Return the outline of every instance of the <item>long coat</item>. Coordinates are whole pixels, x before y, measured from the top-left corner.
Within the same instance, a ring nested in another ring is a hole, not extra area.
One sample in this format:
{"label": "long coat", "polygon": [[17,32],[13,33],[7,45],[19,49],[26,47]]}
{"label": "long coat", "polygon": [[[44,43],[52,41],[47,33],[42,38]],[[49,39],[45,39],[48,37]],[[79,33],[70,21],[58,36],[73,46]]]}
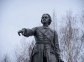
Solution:
{"label": "long coat", "polygon": [[[59,55],[59,49],[58,36],[56,32],[52,30],[48,27],[42,27],[44,26],[40,27],[36,27],[32,29],[27,29],[27,32],[26,30],[24,34],[26,34],[24,36],[28,37],[33,35],[35,37],[36,43],[32,51],[30,59],[30,62],[58,62],[58,56],[56,55]],[[55,48],[54,49],[54,47],[55,47]]]}

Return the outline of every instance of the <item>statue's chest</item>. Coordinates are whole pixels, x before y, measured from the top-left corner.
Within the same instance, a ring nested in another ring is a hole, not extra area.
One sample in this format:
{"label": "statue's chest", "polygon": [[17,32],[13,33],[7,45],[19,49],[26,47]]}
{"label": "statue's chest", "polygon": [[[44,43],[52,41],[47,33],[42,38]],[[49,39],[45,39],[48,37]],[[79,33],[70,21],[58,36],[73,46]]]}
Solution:
{"label": "statue's chest", "polygon": [[37,29],[36,34],[38,37],[44,38],[48,37],[49,38],[53,38],[54,36],[53,30],[52,32],[50,29]]}

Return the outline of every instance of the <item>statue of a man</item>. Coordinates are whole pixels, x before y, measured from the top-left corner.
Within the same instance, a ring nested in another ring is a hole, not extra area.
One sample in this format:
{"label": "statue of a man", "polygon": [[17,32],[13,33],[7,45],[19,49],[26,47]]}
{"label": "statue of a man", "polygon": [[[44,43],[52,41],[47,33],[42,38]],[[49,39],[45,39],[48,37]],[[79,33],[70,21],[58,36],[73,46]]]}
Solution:
{"label": "statue of a man", "polygon": [[36,43],[32,51],[31,57],[30,58],[30,62],[62,62],[62,60],[60,58],[59,49],[58,36],[56,32],[56,31],[53,30],[49,28],[49,26],[51,23],[52,22],[51,17],[49,14],[43,14],[41,20],[41,24],[42,22],[43,26],[37,27],[30,29],[28,29],[24,28],[17,33],[20,35],[20,33],[24,36],[26,37],[33,36],[35,37]]}

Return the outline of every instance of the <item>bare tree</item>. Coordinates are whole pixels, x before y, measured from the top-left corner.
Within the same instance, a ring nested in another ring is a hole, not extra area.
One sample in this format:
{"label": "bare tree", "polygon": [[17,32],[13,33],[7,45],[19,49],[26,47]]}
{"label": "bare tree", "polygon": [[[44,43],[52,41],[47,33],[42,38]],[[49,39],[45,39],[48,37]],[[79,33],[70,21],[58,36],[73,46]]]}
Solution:
{"label": "bare tree", "polygon": [[82,10],[82,13],[80,19],[83,27],[84,25],[84,10]]}
{"label": "bare tree", "polygon": [[81,55],[81,62],[83,62],[84,60],[84,44],[83,46],[84,43],[84,27],[83,29],[84,25],[84,10],[82,10],[82,13],[80,19],[82,27],[82,32],[81,41],[81,45],[82,47],[79,48],[81,49],[80,52],[82,51],[83,53]]}
{"label": "bare tree", "polygon": [[9,57],[6,53],[6,55],[4,55],[4,57],[1,62],[11,62]]}
{"label": "bare tree", "polygon": [[18,49],[21,51],[17,52],[16,50],[15,54],[16,53],[17,62],[29,62],[30,57],[32,50],[32,49],[34,45],[34,41],[32,41],[32,42],[29,46],[29,43],[25,41],[22,41],[22,46],[21,44],[22,48]]}
{"label": "bare tree", "polygon": [[73,25],[74,21],[76,25],[76,20],[74,16],[72,16],[72,12],[69,12],[65,18],[66,18],[66,26],[62,28],[61,28],[60,32],[61,31],[60,35],[61,37],[60,36],[61,49],[63,53],[63,56],[65,56],[66,62],[78,62],[78,60],[77,60],[80,53],[80,50],[82,46],[82,43],[79,36],[79,29],[78,28],[74,28],[74,23]]}

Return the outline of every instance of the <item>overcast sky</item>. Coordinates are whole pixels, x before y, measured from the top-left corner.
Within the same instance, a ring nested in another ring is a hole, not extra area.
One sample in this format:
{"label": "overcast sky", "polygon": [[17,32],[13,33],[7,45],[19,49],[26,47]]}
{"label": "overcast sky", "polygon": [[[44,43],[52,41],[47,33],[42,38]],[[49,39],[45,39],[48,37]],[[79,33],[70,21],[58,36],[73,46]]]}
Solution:
{"label": "overcast sky", "polygon": [[[25,27],[26,28],[30,28],[41,25],[41,22],[40,22],[42,14],[47,13],[49,13],[52,17],[53,13],[53,9],[59,18],[60,16],[61,18],[61,15],[65,14],[67,10],[71,10],[75,13],[77,13],[75,14],[82,12],[80,11],[84,8],[83,1],[84,0],[33,0],[35,1],[31,0],[0,0],[0,57],[3,57],[4,53],[5,55],[6,53],[12,55],[10,56],[14,56],[14,50],[16,47],[16,46],[20,44],[20,40],[24,37],[19,37],[17,33],[18,31],[19,30]],[[31,40],[31,38],[28,39]]]}

